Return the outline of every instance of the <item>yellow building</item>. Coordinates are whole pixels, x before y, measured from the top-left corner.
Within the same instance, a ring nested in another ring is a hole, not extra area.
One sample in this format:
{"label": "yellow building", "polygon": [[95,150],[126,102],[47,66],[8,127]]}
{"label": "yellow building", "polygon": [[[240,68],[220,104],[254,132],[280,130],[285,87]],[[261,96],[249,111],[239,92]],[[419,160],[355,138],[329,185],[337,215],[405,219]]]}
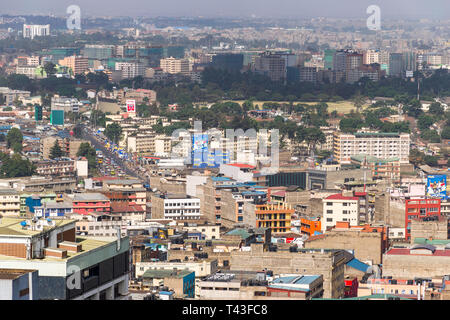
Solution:
{"label": "yellow building", "polygon": [[264,227],[271,228],[273,233],[290,232],[291,224],[291,216],[295,211],[291,206],[284,203],[269,203],[262,205],[255,205],[256,225],[258,227]]}

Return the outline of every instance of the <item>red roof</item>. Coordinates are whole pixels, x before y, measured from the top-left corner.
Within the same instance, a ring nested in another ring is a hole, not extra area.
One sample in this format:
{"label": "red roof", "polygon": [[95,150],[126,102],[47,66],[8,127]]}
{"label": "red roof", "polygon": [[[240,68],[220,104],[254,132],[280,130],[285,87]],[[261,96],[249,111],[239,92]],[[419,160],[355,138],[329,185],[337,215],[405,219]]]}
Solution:
{"label": "red roof", "polygon": [[246,164],[238,163],[234,163],[232,164],[227,164],[229,165],[241,168],[245,168],[252,169],[256,167],[254,166],[253,166]]}
{"label": "red roof", "polygon": [[95,181],[113,180],[118,179],[118,177],[110,176],[104,176],[100,177],[93,177],[92,180]]}
{"label": "red roof", "polygon": [[360,198],[356,197],[348,197],[344,196],[341,194],[333,194],[335,195],[331,195],[324,199],[331,200],[357,200]]}
{"label": "red roof", "polygon": [[[390,249],[386,254],[391,255],[412,255],[427,256],[427,255],[411,253],[409,248],[392,248],[394,249]],[[429,256],[446,256],[450,257],[450,250],[436,250]]]}
{"label": "red roof", "polygon": [[367,192],[354,192],[354,196],[359,196],[357,197],[362,196],[366,196],[367,194]]}

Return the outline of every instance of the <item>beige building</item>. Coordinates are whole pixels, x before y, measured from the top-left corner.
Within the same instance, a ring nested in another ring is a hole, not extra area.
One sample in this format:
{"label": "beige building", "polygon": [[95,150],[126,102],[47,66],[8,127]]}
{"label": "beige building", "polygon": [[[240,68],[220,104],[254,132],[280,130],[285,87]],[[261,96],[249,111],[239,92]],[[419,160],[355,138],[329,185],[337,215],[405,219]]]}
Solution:
{"label": "beige building", "polygon": [[409,163],[410,139],[410,135],[402,133],[357,133],[353,134],[337,133],[334,136],[334,144],[333,148],[334,158],[341,164],[351,164],[351,157],[361,154],[366,154],[366,155],[384,159],[397,157],[401,163]]}
{"label": "beige building", "polygon": [[10,189],[0,189],[0,216],[19,216],[20,212],[20,198],[19,194],[16,190]]}
{"label": "beige building", "polygon": [[449,274],[450,266],[450,250],[446,249],[438,249],[431,245],[422,245],[418,244],[413,246],[410,248],[392,248],[383,255],[383,276],[391,276],[394,278],[402,278],[413,279],[419,277],[427,278],[444,276]]}
{"label": "beige building", "polygon": [[295,273],[323,275],[324,298],[340,298],[344,296],[344,271],[345,259],[343,250],[310,249],[297,252],[281,251],[263,251],[263,244],[251,244],[251,251],[235,251],[231,252],[231,271],[238,270],[259,271],[264,268],[272,271],[276,274]]}
{"label": "beige building", "polygon": [[165,154],[169,155],[172,149],[171,138],[161,135],[149,134],[145,134],[139,133],[135,135],[128,136],[127,141],[127,150],[130,152],[144,153],[157,154]]}
{"label": "beige building", "polygon": [[74,56],[65,57],[64,59],[58,61],[61,66],[69,67],[68,68],[72,69],[73,73],[76,74],[81,74],[88,70],[89,66],[88,58],[86,58],[82,56],[78,56],[74,55]]}
{"label": "beige building", "polygon": [[383,251],[383,239],[381,233],[367,232],[363,232],[358,229],[348,229],[342,230],[336,229],[332,229],[325,234],[311,237],[304,242],[304,248],[309,249],[309,248],[322,249],[336,249],[353,250],[355,258],[356,258],[364,262],[370,262],[373,264],[381,264]]}
{"label": "beige building", "polygon": [[182,74],[187,76],[190,74],[189,61],[186,59],[178,59],[171,57],[169,58],[161,59],[160,62],[160,66],[163,71],[170,74]]}
{"label": "beige building", "polygon": [[135,277],[137,278],[141,277],[148,270],[161,270],[159,269],[168,270],[182,270],[187,269],[191,271],[195,272],[195,277],[205,277],[216,272],[218,267],[216,259],[206,259],[199,261],[175,262],[162,261],[154,262],[136,262]]}
{"label": "beige building", "polygon": [[58,141],[59,146],[66,155],[64,155],[73,159],[77,157],[76,155],[78,151],[81,143],[88,142],[84,140],[72,139],[62,139],[55,136],[51,136],[41,139],[40,150],[42,156],[44,160],[50,159],[50,150],[54,145],[55,141]]}
{"label": "beige building", "polygon": [[437,240],[445,240],[449,239],[449,221],[447,217],[440,216],[442,217],[437,217],[432,220],[426,219],[415,219],[411,220],[411,243],[415,243],[414,242],[416,238],[421,238]]}

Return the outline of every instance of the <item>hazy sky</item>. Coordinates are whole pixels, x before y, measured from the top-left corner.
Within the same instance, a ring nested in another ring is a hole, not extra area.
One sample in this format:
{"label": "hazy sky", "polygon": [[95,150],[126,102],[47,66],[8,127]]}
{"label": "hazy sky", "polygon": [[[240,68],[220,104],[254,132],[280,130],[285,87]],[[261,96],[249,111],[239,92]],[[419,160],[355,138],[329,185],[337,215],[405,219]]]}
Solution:
{"label": "hazy sky", "polygon": [[367,18],[366,9],[369,5],[378,5],[381,9],[381,15],[385,17],[423,18],[436,19],[450,19],[450,0],[0,0],[0,14],[46,14],[65,15],[68,5],[79,5],[83,14],[91,16],[199,16],[212,17],[223,16],[242,17],[255,15],[257,17],[330,17]]}

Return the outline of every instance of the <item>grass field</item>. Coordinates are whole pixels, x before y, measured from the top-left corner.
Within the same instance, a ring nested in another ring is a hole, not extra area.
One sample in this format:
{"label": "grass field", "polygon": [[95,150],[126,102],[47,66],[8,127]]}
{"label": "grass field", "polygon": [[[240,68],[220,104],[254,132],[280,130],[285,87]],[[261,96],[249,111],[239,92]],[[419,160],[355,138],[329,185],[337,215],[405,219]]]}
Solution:
{"label": "grass field", "polygon": [[[339,102],[327,102],[328,108],[328,112],[332,112],[335,110],[339,113],[343,114],[347,114],[351,112],[351,110],[352,110],[356,111],[356,107],[354,105],[352,101],[343,101]],[[263,104],[268,102],[269,103],[280,103],[278,104],[286,103],[290,103],[286,101],[254,101],[253,103],[256,108],[262,109]],[[297,101],[293,103],[295,104],[299,104],[298,103],[310,105],[314,105],[318,103],[319,102],[307,102]],[[246,101],[242,100],[233,101],[229,100],[225,100],[222,102],[227,102],[229,101],[238,103],[241,105]],[[364,109],[366,108],[370,105],[366,104],[361,108]]]}

